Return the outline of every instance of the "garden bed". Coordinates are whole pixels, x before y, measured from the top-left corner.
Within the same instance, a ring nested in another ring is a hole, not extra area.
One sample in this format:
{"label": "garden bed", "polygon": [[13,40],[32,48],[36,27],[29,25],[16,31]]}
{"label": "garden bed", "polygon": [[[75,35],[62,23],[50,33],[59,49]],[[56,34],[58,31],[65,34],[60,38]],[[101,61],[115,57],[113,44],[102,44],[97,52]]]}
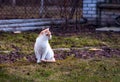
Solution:
{"label": "garden bed", "polygon": [[[120,49],[114,49],[107,47],[102,47],[101,49],[99,48],[92,48],[86,47],[84,48],[73,48],[66,50],[66,48],[56,49],[54,50],[55,54],[55,59],[58,60],[63,60],[70,56],[77,58],[84,59],[99,58],[105,57],[108,58],[116,57],[120,57]],[[31,63],[29,62],[34,63],[36,63],[36,59],[34,54],[28,55],[22,54],[18,52],[11,52],[8,54],[3,54],[5,55],[0,54],[0,64],[5,63],[13,63],[21,61],[25,61]]]}
{"label": "garden bed", "polygon": [[[68,57],[69,56],[73,56],[77,58],[88,59],[95,57],[99,57],[99,58],[103,57],[107,57],[108,58],[116,56],[116,57],[120,56],[120,39],[117,37],[120,37],[120,34],[115,32],[87,32],[81,33],[83,32],[71,33],[57,33],[53,32],[53,38],[50,42],[51,45],[55,53],[55,58],[58,60],[62,60]],[[36,62],[36,60],[33,49],[34,45],[35,39],[39,33],[39,31],[32,31],[28,32],[23,32],[19,34],[16,34],[8,32],[9,33],[2,32],[0,36],[1,37],[0,44],[0,63],[13,63],[19,61],[24,60],[28,62]],[[57,35],[54,35],[55,34]]]}
{"label": "garden bed", "polygon": [[51,41],[50,39],[50,44],[53,49],[55,53],[56,63],[44,63],[36,64],[36,61],[33,49],[34,47],[35,40],[38,35],[40,31],[41,30],[37,31],[23,32],[17,34],[15,33],[4,32],[0,32],[0,82],[16,82],[14,81],[23,82],[73,82],[120,82],[120,45],[120,35],[119,33],[111,32],[81,32],[71,33],[73,32],[67,33],[63,32],[61,33],[56,31],[52,32],[53,36]]}

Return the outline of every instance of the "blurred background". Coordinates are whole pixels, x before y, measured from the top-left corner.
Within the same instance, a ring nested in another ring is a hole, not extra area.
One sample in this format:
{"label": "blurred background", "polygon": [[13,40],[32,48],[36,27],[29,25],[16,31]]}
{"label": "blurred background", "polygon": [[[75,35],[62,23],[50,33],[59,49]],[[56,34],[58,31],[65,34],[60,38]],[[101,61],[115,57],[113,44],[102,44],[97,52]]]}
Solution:
{"label": "blurred background", "polygon": [[[48,18],[61,19],[65,19],[64,25],[62,26],[67,25],[67,26],[70,25],[72,23],[73,27],[74,25],[78,31],[77,27],[81,28],[84,25],[88,25],[83,27],[87,27],[91,29],[92,29],[103,26],[111,27],[112,26],[119,27],[120,23],[120,0],[0,0],[0,18],[1,20],[12,19],[33,19]],[[72,21],[71,23],[71,21],[68,20],[72,20]],[[57,26],[59,26],[58,24]]]}

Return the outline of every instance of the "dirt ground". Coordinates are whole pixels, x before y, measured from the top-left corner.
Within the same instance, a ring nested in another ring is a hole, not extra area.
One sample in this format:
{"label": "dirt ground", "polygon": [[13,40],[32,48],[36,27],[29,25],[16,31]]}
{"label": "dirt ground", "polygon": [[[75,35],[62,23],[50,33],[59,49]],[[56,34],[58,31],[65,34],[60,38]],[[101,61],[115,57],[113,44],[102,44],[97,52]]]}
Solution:
{"label": "dirt ground", "polygon": [[[106,57],[108,58],[113,57],[115,56],[120,57],[120,49],[112,49],[108,47],[102,47],[101,49],[91,48],[77,49],[63,50],[58,50],[54,51],[55,53],[55,58],[58,60],[62,60],[69,56],[73,56],[77,58],[89,59],[95,57],[100,57],[98,58]],[[13,63],[19,60],[24,60],[30,62],[36,62],[36,59],[34,54],[30,55],[27,55],[21,54],[18,52],[11,52],[11,53],[4,55],[0,55],[0,63]]]}

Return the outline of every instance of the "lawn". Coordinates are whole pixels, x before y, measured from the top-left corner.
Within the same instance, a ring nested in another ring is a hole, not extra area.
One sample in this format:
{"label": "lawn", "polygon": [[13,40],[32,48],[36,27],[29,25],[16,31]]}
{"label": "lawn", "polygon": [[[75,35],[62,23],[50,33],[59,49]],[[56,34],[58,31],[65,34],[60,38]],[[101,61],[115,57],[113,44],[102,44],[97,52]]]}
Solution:
{"label": "lawn", "polygon": [[[34,31],[36,32],[23,32],[19,34],[1,32],[0,35],[0,82],[51,82],[120,82],[120,38],[120,34],[118,33],[109,32],[105,33],[84,33],[68,35],[64,35],[58,36],[53,34],[53,37],[51,41],[50,39],[50,43],[53,49],[62,48],[68,48],[71,50],[69,51],[55,51],[57,62],[55,63],[46,63],[36,64],[35,60],[33,58],[34,61],[28,61],[29,57],[32,58],[34,57],[34,52],[33,50],[35,39],[38,35],[39,32]],[[104,48],[110,50],[110,53],[103,51],[101,55],[92,48],[103,49],[104,51]],[[90,57],[78,56],[80,55],[89,54],[85,56],[92,55],[94,51],[94,56]],[[61,58],[57,58],[57,57],[62,54]],[[80,49],[79,51],[77,50],[73,50],[73,48],[76,49]],[[110,54],[110,56],[105,56],[106,54]],[[84,52],[84,53],[81,52],[85,51]]]}

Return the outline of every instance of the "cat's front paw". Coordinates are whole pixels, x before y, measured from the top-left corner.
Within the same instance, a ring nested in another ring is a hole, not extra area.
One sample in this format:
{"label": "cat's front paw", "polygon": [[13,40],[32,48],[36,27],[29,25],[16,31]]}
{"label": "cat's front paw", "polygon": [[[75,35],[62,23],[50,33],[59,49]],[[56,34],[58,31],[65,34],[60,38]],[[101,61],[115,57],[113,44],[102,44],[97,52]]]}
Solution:
{"label": "cat's front paw", "polygon": [[40,63],[42,62],[39,60],[37,60],[38,65]]}

